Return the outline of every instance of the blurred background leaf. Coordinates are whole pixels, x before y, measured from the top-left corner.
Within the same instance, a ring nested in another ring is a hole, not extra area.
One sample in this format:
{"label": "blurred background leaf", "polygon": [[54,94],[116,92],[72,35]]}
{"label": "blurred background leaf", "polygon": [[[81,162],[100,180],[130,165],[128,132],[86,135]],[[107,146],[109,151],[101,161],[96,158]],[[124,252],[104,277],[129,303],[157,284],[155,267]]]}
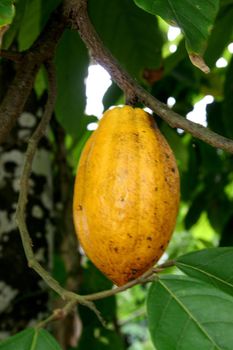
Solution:
{"label": "blurred background leaf", "polygon": [[7,25],[11,23],[15,13],[14,1],[12,0],[1,0],[0,7],[0,27]]}

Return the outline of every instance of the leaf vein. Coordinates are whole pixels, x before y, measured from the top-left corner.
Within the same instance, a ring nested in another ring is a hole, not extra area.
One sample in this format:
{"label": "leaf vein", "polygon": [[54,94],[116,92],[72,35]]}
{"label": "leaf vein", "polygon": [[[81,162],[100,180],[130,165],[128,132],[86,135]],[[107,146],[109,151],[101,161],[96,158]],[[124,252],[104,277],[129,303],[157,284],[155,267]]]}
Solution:
{"label": "leaf vein", "polygon": [[158,282],[162,285],[165,290],[171,295],[178,304],[186,313],[189,317],[189,318],[193,320],[193,321],[201,331],[211,342],[218,350],[221,350],[218,346],[217,344],[211,336],[202,326],[195,317],[191,314],[189,310],[179,299],[167,286],[165,286],[167,285],[160,280]]}
{"label": "leaf vein", "polygon": [[220,282],[227,285],[229,287],[233,289],[233,285],[229,283],[225,280],[224,280],[217,276],[207,272],[208,271],[202,270],[200,269],[191,265],[190,265],[183,263],[178,262],[178,266],[179,264],[189,268],[197,271],[204,275],[205,275],[211,279],[215,279]]}

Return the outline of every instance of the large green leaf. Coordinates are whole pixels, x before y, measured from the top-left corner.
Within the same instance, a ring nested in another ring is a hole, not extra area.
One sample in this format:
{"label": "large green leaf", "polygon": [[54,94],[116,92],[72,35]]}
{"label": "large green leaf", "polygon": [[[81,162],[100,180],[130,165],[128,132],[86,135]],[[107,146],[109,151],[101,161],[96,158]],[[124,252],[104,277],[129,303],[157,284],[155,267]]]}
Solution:
{"label": "large green leaf", "polygon": [[2,342],[0,342],[0,350],[61,350],[61,348],[55,340],[47,331],[43,329],[37,330],[33,328],[29,328],[13,336]]}
{"label": "large green leaf", "polygon": [[0,27],[11,23],[15,13],[15,8],[13,4],[15,2],[12,0],[1,0],[0,5]]}
{"label": "large green leaf", "polygon": [[166,276],[152,284],[148,296],[147,304],[149,328],[153,342],[157,350],[185,350],[189,349],[196,350],[231,350],[233,347],[233,334],[232,330],[233,324],[233,297],[203,282],[183,276]]}
{"label": "large green leaf", "polygon": [[[18,37],[19,44],[19,48],[21,51],[29,48],[37,38],[45,25],[52,11],[57,7],[61,0],[52,0],[48,1],[38,0],[19,0],[19,4],[23,10],[23,16],[18,19],[20,25]],[[23,2],[26,3],[24,9],[23,6]]]}
{"label": "large green leaf", "polygon": [[222,114],[222,108],[224,101],[216,101],[216,100],[212,103],[207,105],[206,111],[207,113],[207,120],[208,126],[211,130],[216,132],[223,136],[226,136],[226,131],[227,131],[224,124]]}
{"label": "large green leaf", "polygon": [[48,19],[50,14],[59,3],[62,0],[55,0],[45,1],[41,2],[41,0],[17,0],[15,3],[15,7],[16,9],[14,18],[8,30],[4,36],[4,48],[8,48],[12,43],[16,35],[18,35],[19,42],[19,46],[20,50],[28,49],[35,40],[44,26]]}
{"label": "large green leaf", "polygon": [[58,120],[68,133],[74,136],[76,140],[80,138],[86,129],[86,125],[92,121],[96,121],[96,117],[89,117],[84,115],[84,111],[86,103],[85,89],[84,80],[87,74],[89,60],[87,51],[78,34],[78,33],[68,30],[63,35],[60,41],[57,49],[55,62],[56,66],[58,91],[57,93],[56,108],[56,116]]}
{"label": "large green leaf", "polygon": [[179,26],[185,36],[187,49],[192,63],[205,72],[209,71],[202,58],[204,52],[206,47],[206,43],[219,7],[219,0],[210,0],[206,1],[200,0],[179,0],[181,1],[173,0],[134,0],[137,5],[151,14],[158,15],[170,24]]}
{"label": "large green leaf", "polygon": [[36,39],[40,32],[41,27],[40,23],[41,19],[41,0],[30,0],[32,1],[27,1],[26,7],[25,7],[23,16],[20,20],[20,26],[19,30],[18,35],[19,50],[22,51],[28,49]]}
{"label": "large green leaf", "polygon": [[15,4],[16,12],[12,23],[11,23],[10,27],[4,36],[3,47],[6,49],[11,45],[16,36],[21,24],[23,23],[23,18],[25,13],[26,7],[27,9],[27,4],[29,0],[17,0]]}
{"label": "large green leaf", "polygon": [[226,248],[214,248],[190,253],[180,257],[176,261],[176,266],[182,271],[189,276],[197,278],[207,282],[219,288],[233,296],[233,247],[228,247]]}
{"label": "large green leaf", "polygon": [[233,8],[232,4],[221,8],[215,22],[213,29],[209,38],[207,48],[204,56],[205,60],[210,67],[214,66],[218,58],[222,55],[223,51],[226,46],[231,40],[233,29]]}
{"label": "large green leaf", "polygon": [[89,10],[90,16],[95,27],[104,43],[110,50],[113,54],[120,62],[133,76],[138,77],[142,76],[143,71],[146,67],[151,69],[158,68],[161,64],[161,54],[162,38],[161,33],[158,27],[157,19],[149,14],[146,13],[135,6],[132,0],[98,0],[89,0]]}

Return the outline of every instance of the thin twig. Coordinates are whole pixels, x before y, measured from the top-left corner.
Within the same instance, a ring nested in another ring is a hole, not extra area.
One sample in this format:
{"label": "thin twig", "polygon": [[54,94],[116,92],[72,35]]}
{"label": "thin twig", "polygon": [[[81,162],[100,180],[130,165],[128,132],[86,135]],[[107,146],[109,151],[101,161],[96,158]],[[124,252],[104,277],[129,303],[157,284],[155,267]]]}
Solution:
{"label": "thin twig", "polygon": [[19,62],[22,59],[23,55],[19,52],[12,51],[6,50],[0,50],[0,57],[5,58],[11,60],[15,62]]}
{"label": "thin twig", "polygon": [[214,147],[233,153],[233,141],[220,135],[201,125],[188,120],[173,111],[165,104],[159,101],[144,89],[124,70],[113,56],[103,44],[89,18],[87,8],[88,0],[66,0],[66,11],[70,14],[72,22],[74,28],[79,31],[80,35],[94,60],[101,65],[108,71],[112,78],[125,93],[127,100],[133,100],[137,99],[150,108],[173,128],[179,128],[191,134],[195,137],[209,144]]}
{"label": "thin twig", "polygon": [[73,309],[78,303],[88,307],[94,312],[102,324],[106,327],[106,324],[102,317],[100,313],[95,306],[93,302],[94,301],[113,296],[133,287],[134,286],[154,281],[158,278],[157,274],[167,268],[175,266],[175,260],[170,260],[166,262],[150,269],[141,276],[136,279],[131,281],[124,285],[120,287],[116,287],[112,289],[106,290],[100,292],[94,293],[87,295],[80,295],[75,293],[71,293],[67,291],[64,292],[69,295],[67,299],[69,300],[62,309],[55,309],[49,317],[42,321],[38,323],[37,328],[41,328],[45,326],[49,323],[66,317]]}
{"label": "thin twig", "polygon": [[48,93],[48,97],[43,116],[37,128],[28,143],[28,147],[25,156],[25,161],[21,177],[20,186],[20,190],[17,208],[16,213],[16,220],[19,228],[24,249],[29,266],[32,267],[41,277],[43,274],[43,278],[50,287],[52,282],[52,288],[61,296],[63,296],[64,290],[58,284],[54,285],[52,278],[42,267],[36,260],[33,252],[31,239],[27,228],[26,221],[26,209],[27,199],[29,187],[29,179],[32,167],[33,158],[36,152],[37,146],[46,129],[53,112],[55,103],[56,95],[56,90],[55,73],[53,65],[51,63],[47,64],[48,82],[49,86]]}
{"label": "thin twig", "polygon": [[36,326],[37,329],[45,327],[47,324],[53,321],[60,320],[64,318],[73,310],[77,303],[77,301],[73,300],[72,300],[68,302],[67,303],[63,308],[61,308],[53,310],[52,314],[45,319],[39,322]]}
{"label": "thin twig", "polygon": [[131,281],[120,287],[117,287],[111,290],[102,291],[97,293],[94,293],[89,295],[85,295],[85,298],[92,301],[97,300],[101,298],[109,297],[113,295],[117,294],[126,290],[133,287],[134,286],[140,284],[144,284],[156,279],[157,278],[157,274],[167,268],[175,266],[175,260],[170,260],[166,262],[155,267],[153,267],[147,271],[141,276]]}

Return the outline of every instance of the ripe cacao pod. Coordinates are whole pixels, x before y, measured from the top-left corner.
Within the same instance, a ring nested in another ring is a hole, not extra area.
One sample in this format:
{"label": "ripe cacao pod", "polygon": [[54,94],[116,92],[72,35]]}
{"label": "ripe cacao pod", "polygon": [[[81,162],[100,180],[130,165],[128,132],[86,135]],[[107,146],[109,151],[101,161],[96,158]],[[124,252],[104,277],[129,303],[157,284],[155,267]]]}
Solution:
{"label": "ripe cacao pod", "polygon": [[126,106],[114,108],[105,112],[98,126],[85,145],[78,166],[74,192],[73,213],[76,232],[84,251],[93,263],[110,279],[117,285],[120,286],[141,275],[152,266],[161,257],[167,246],[175,225],[179,202],[179,176],[175,160],[172,151],[150,115],[141,109]]}

